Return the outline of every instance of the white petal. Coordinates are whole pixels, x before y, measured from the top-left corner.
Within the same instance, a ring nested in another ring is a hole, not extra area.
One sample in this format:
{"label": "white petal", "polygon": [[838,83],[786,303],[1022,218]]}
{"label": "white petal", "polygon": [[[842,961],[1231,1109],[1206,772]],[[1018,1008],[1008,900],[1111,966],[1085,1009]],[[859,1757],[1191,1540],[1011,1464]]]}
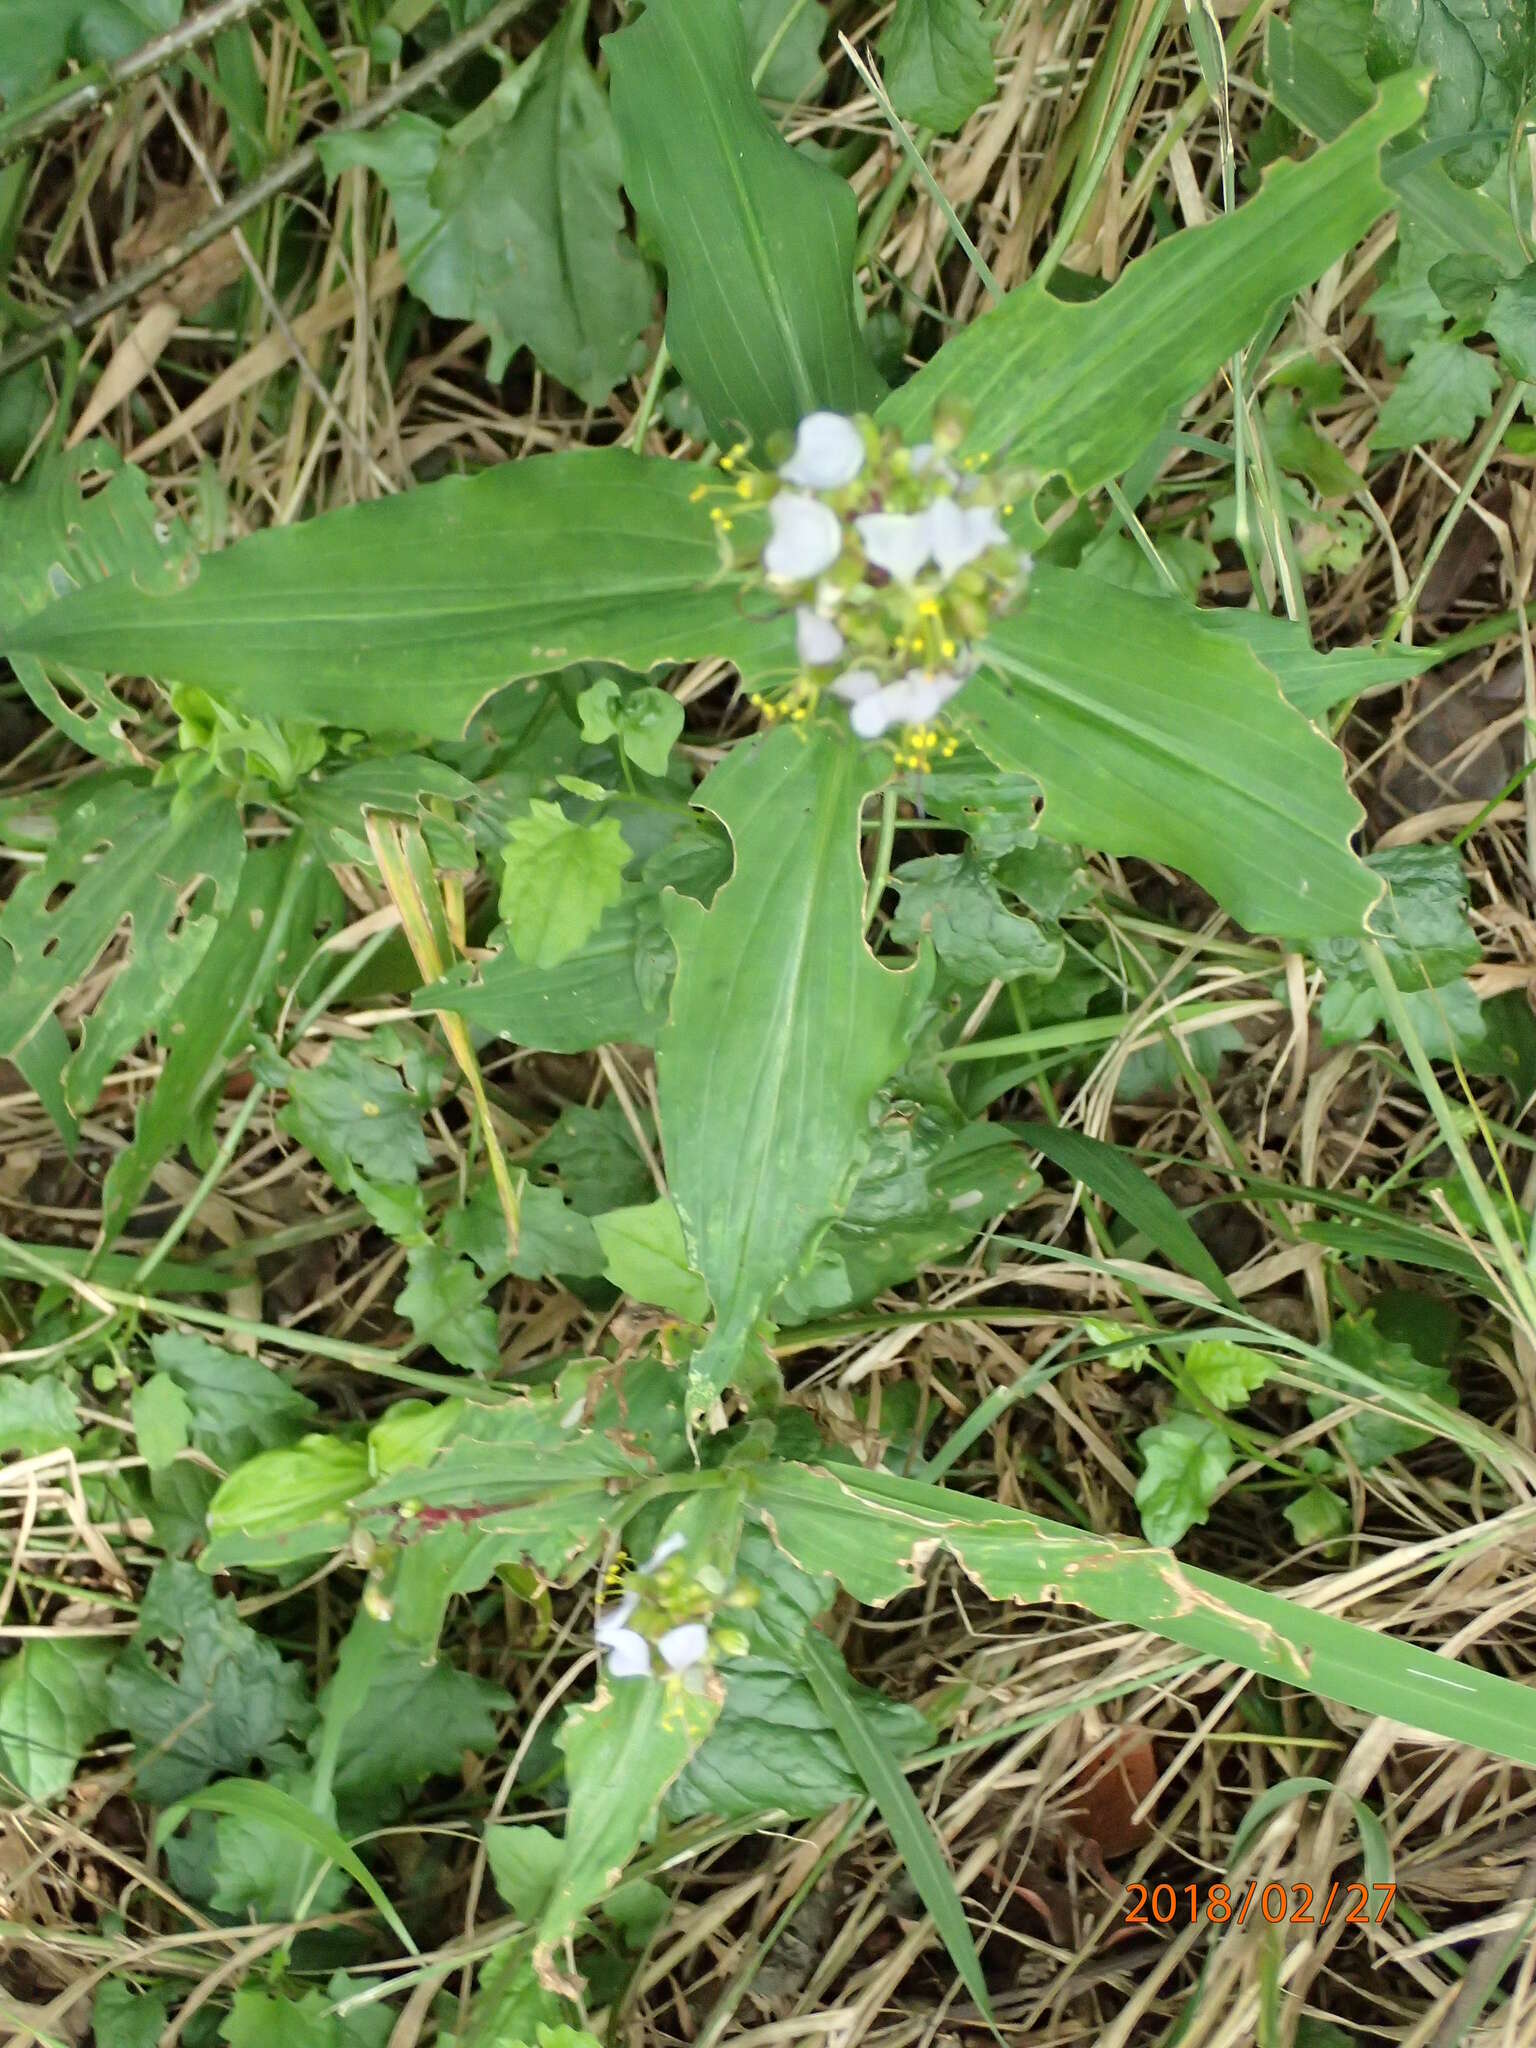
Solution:
{"label": "white petal", "polygon": [[855,522],[867,559],[899,581],[911,581],[930,559],[931,551],[928,514],[865,514]]}
{"label": "white petal", "polygon": [[910,467],[913,473],[922,474],[932,465],[936,453],[934,445],[931,441],[913,446],[909,452]]}
{"label": "white petal", "polygon": [[662,1658],[671,1671],[680,1672],[702,1663],[708,1655],[708,1629],[703,1623],[689,1623],[675,1627],[659,1638],[656,1646]]}
{"label": "white petal", "polygon": [[879,739],[893,724],[900,722],[899,716],[892,714],[889,703],[891,690],[900,686],[888,686],[862,698],[854,704],[850,713],[850,725],[855,734],[867,740]]}
{"label": "white petal", "polygon": [[782,491],[768,505],[774,531],[763,553],[763,567],[769,576],[789,582],[809,581],[830,566],[842,549],[842,527],[832,510],[815,499]]}
{"label": "white petal", "polygon": [[838,489],[852,481],[864,466],[865,450],[863,439],[854,423],[837,413],[822,411],[808,415],[798,425],[794,455],[777,472],[785,481],[803,489],[818,490]]}
{"label": "white petal", "polygon": [[[937,700],[934,707],[934,712],[942,708],[963,686],[968,677],[966,673],[948,673],[940,671],[933,674],[929,679]],[[928,716],[935,715],[931,711]]]}
{"label": "white petal", "polygon": [[888,716],[891,723],[920,724],[937,714],[944,700],[938,679],[920,670],[912,670],[886,690]]}
{"label": "white petal", "polygon": [[872,669],[855,667],[847,671],[831,685],[832,693],[843,701],[854,704],[878,692],[880,686],[878,675]]}
{"label": "white petal", "polygon": [[627,1624],[638,1604],[638,1595],[629,1593],[615,1603],[600,1610],[594,1623],[594,1636],[600,1644],[607,1644],[628,1633]]}
{"label": "white petal", "polygon": [[929,534],[934,558],[944,576],[949,577],[995,545],[1006,544],[1007,537],[994,508],[987,506],[962,507],[951,497],[940,497],[928,508]]}
{"label": "white petal", "polygon": [[609,1644],[605,1667],[607,1675],[613,1679],[620,1679],[651,1676],[652,1663],[649,1643],[635,1631],[623,1630]]}
{"label": "white petal", "polygon": [[833,622],[821,617],[809,607],[801,606],[796,611],[796,643],[800,661],[808,667],[824,666],[837,660],[845,647],[844,635]]}
{"label": "white petal", "polygon": [[659,1544],[640,1568],[642,1573],[650,1573],[686,1547],[686,1538],[682,1533],[674,1532]]}

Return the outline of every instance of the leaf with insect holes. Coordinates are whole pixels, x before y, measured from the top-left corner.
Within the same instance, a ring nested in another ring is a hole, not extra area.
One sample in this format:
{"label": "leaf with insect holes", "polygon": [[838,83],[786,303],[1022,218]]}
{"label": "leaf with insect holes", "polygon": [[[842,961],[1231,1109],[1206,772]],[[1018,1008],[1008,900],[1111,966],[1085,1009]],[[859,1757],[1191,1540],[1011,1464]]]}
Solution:
{"label": "leaf with insect holes", "polygon": [[104,1185],[101,1228],[104,1245],[114,1243],[145,1193],[161,1160],[184,1143],[199,1165],[207,1165],[214,1149],[211,1127],[220,1103],[227,1064],[250,1041],[258,1012],[282,986],[292,986],[323,936],[341,895],[304,834],[295,832],[276,844],[253,847],[244,862],[234,903],[159,1029],[162,1070],[138,1108],[132,1141],[114,1154]]}
{"label": "leaf with insect holes", "polygon": [[1307,286],[1351,249],[1392,202],[1379,173],[1383,146],[1420,118],[1424,92],[1416,79],[1400,78],[1385,82],[1373,107],[1305,161],[1276,164],[1253,197],[1221,219],[1164,237],[1123,271],[1112,287],[1091,301],[1067,302],[1032,280],[960,330],[880,407],[879,419],[914,441],[922,439],[937,406],[947,401],[969,409],[968,446],[989,453],[1007,446],[1010,461],[1044,473],[1059,472],[1081,493],[1126,469],[1162,430],[1171,411],[1188,403],[1238,350],[1247,347],[1273,308]]}
{"label": "leaf with insect holes", "polygon": [[118,1650],[117,1643],[61,1633],[55,1638],[40,1637],[26,1643],[19,1653],[0,1664],[0,1771],[29,1800],[45,1804],[66,1790],[85,1751],[114,1721],[107,1695],[107,1673]]}
{"label": "leaf with insect holes", "polygon": [[1166,1552],[1108,1538],[928,1483],[845,1466],[819,1470],[785,1460],[769,1460],[746,1473],[749,1501],[767,1517],[775,1540],[806,1570],[829,1572],[861,1600],[884,1602],[921,1580],[936,1549],[947,1549],[974,1583],[994,1600],[1062,1600],[1112,1621],[1155,1632],[1200,1654],[1358,1708],[1522,1761],[1536,1762],[1528,1687],[1471,1664],[1448,1662],[1454,1690],[1441,1674],[1425,1673],[1422,1650],[1414,1642],[1296,1605],[1286,1597],[1174,1561]]}
{"label": "leaf with insect holes", "polygon": [[630,852],[617,819],[603,816],[583,825],[568,819],[556,804],[534,799],[526,816],[514,820],[507,830],[500,908],[518,959],[540,970],[555,967],[577,952],[598,926],[605,910],[619,902]]}
{"label": "leaf with insect holes", "polygon": [[1149,1543],[1169,1547],[1176,1545],[1192,1526],[1204,1522],[1236,1455],[1235,1446],[1225,1430],[1197,1415],[1176,1410],[1167,1422],[1140,1432],[1137,1446],[1145,1467],[1134,1492],[1144,1535]]}
{"label": "leaf with insect holes", "polygon": [[876,404],[884,389],[861,330],[853,277],[858,208],[845,179],[788,144],[764,112],[752,84],[746,32],[740,8],[714,0],[651,0],[643,13],[603,42],[611,70],[611,98],[622,147],[625,184],[639,220],[661,251],[667,274],[667,345],[679,372],[721,444],[789,430],[818,407],[853,412]]}
{"label": "leaf with insect holes", "polygon": [[1402,375],[1382,407],[1371,443],[1376,450],[1391,450],[1446,438],[1465,441],[1479,421],[1488,415],[1499,386],[1498,366],[1492,359],[1458,341],[1436,336],[1416,346]]}
{"label": "leaf with insect holes", "polygon": [[289,528],[269,528],[199,561],[196,579],[170,595],[150,594],[125,575],[76,591],[31,617],[0,615],[0,650],[202,685],[230,704],[267,715],[323,719],[354,731],[458,740],[482,700],[507,685],[582,661],[611,661],[637,672],[711,653],[732,659],[748,678],[783,668],[794,659],[792,618],[744,602],[754,586],[745,570],[723,572],[708,503],[695,500],[696,466],[611,448],[542,455],[334,512]]}
{"label": "leaf with insect holes", "polygon": [[1451,176],[1466,186],[1481,186],[1494,173],[1507,147],[1509,134],[1536,69],[1536,26],[1526,0],[1384,0],[1373,0],[1365,60],[1373,77],[1409,69],[1434,72],[1425,130],[1430,141],[1444,146],[1444,162]]}
{"label": "leaf with insect holes", "polygon": [[134,1738],[137,1793],[155,1805],[169,1805],[221,1774],[242,1772],[291,1735],[303,1733],[312,1718],[304,1672],[238,1617],[235,1600],[217,1596],[205,1576],[190,1564],[172,1560],[156,1566],[140,1611],[138,1629],[107,1678],[112,1718]]}
{"label": "leaf with insect holes", "polygon": [[864,942],[864,879],[858,855],[858,816],[874,769],[863,749],[827,729],[783,728],[733,751],[702,785],[697,802],[721,818],[732,838],[736,868],[707,911],[691,897],[667,897],[665,914],[679,958],[669,1017],[657,1050],[660,1109],[670,1186],[681,1217],[690,1265],[703,1276],[716,1311],[716,1329],[691,1365],[690,1403],[701,1410],[728,1384],[764,1311],[847,1200],[869,1144],[873,1098],[901,1064],[931,980],[931,956],[901,974],[877,962]]}
{"label": "leaf with insect holes", "polygon": [[1045,793],[1041,827],[1054,838],[1167,862],[1192,875],[1250,929],[1302,937],[1360,933],[1380,885],[1350,849],[1361,813],[1346,784],[1342,759],[1319,730],[1283,698],[1274,675],[1237,638],[1207,631],[1196,609],[1114,588],[1075,572],[1041,567],[1022,608],[994,623],[985,647],[986,666],[955,700],[951,717],[1000,769],[1030,775]]}
{"label": "leaf with insect holes", "polygon": [[321,140],[320,151],[329,176],[355,164],[373,169],[391,194],[407,283],[441,317],[483,323],[491,337],[490,377],[499,381],[514,350],[525,345],[551,375],[590,404],[601,404],[628,372],[636,342],[653,314],[651,277],[624,225],[618,142],[606,97],[583,52],[586,5],[571,5],[531,58],[455,129],[445,130],[419,114],[402,114],[373,135],[338,135]]}
{"label": "leaf with insect holes", "polygon": [[899,0],[877,46],[889,99],[902,119],[946,134],[955,132],[990,98],[996,85],[991,46],[996,24],[984,17],[981,0]]}
{"label": "leaf with insect holes", "polygon": [[[70,591],[115,576],[129,577],[144,593],[175,587],[194,571],[189,538],[180,523],[161,518],[149,494],[148,479],[103,442],[91,442],[74,450],[44,452],[20,484],[0,490],[0,597],[6,609],[25,615],[36,614]],[[128,735],[141,713],[113,691],[100,668],[65,666],[21,655],[14,660],[15,675],[38,710],[69,738],[92,755],[126,766],[141,760]],[[6,24],[0,31],[0,93],[6,72]],[[61,0],[41,0],[46,11],[56,12]],[[98,486],[87,495],[82,485],[95,478]]]}
{"label": "leaf with insect holes", "polygon": [[122,928],[130,931],[125,961],[97,1002],[64,1071],[64,1092],[72,1110],[91,1108],[113,1066],[164,1018],[215,937],[220,916],[228,913],[246,851],[238,810],[227,796],[210,791],[181,802],[136,776],[107,773],[78,782],[57,816],[57,832],[42,862],[24,872],[0,914],[0,1057],[15,1057],[48,1025],[56,1005],[84,982]]}

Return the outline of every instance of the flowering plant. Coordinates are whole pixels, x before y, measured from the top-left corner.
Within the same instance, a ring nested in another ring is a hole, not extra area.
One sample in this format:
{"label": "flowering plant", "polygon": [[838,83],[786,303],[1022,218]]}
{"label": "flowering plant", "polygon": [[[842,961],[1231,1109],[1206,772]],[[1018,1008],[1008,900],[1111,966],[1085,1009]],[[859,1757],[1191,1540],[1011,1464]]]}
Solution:
{"label": "flowering plant", "polygon": [[[667,280],[667,348],[623,444],[531,456],[248,537],[202,559],[154,526],[145,478],[103,458],[48,473],[66,510],[3,630],[19,678],[64,732],[113,761],[105,792],[51,814],[0,922],[0,1048],[72,1137],[116,1057],[158,1031],[135,1132],[108,1172],[100,1242],[83,1271],[38,1258],[47,1286],[133,1319],[161,1305],[91,1275],[184,1139],[211,1183],[258,1111],[347,1195],[344,1228],[382,1234],[404,1344],[328,1343],[325,1369],[413,1384],[410,1400],[353,1399],[337,1432],[309,1432],[310,1399],[171,1344],[131,1411],[154,1514],[191,1522],[202,1573],[367,1574],[322,1699],[272,1776],[209,1792],[196,1751],[170,1797],[277,1826],[366,1889],[372,1873],[337,1829],[358,1757],[392,1749],[377,1701],[465,1697],[435,1662],[449,1602],[492,1589],[548,1627],[554,1591],[569,1596],[582,1657],[535,1708],[518,1760],[559,1709],[539,1783],[564,1782],[565,1830],[493,1818],[484,1842],[538,1998],[570,2000],[626,1865],[663,1831],[705,1813],[807,1815],[872,1794],[983,2013],[988,1989],[902,1765],[933,1737],[924,1715],[856,1687],[823,1621],[839,1591],[874,1605],[910,1592],[939,1559],[996,1601],[1070,1601],[1228,1664],[1536,1762],[1520,1688],[1314,1611],[1151,1550],[941,1483],[993,1411],[969,1418],[931,1465],[920,1430],[900,1449],[846,1396],[813,1408],[795,1373],[875,1312],[897,1332],[943,1308],[870,1306],[1017,1217],[1050,1156],[1130,1217],[1191,1325],[1156,1333],[1162,1357],[1238,1302],[1210,1252],[1153,1183],[1085,1137],[986,1113],[1121,992],[1101,962],[1084,847],[1178,870],[1287,953],[1361,942],[1381,884],[1350,845],[1360,815],[1319,715],[1392,664],[1319,654],[1300,621],[1188,602],[1137,517],[1191,394],[1234,368],[1273,311],[1335,264],[1391,205],[1382,151],[1418,119],[1423,93],[1399,78],[1331,142],[1212,225],[1166,237],[1099,296],[1059,297],[1051,262],[888,389],[860,316],[849,186],[781,138],[755,95],[741,10],[717,0],[651,0],[610,41],[614,153]],[[165,682],[179,719],[173,770],[137,753],[108,674]],[[528,1055],[596,1056],[571,1107],[537,1143],[523,1115]],[[305,1047],[338,987],[388,941],[391,1010]],[[168,1713],[150,1599],[131,1656],[158,1733],[146,1770],[204,1710]],[[1094,572],[1084,540],[1124,539],[1098,492],[1163,573],[1154,595]],[[268,1706],[284,1684],[182,1559],[206,1597],[211,1671],[239,1643]],[[129,929],[133,961],[72,1046],[61,1020]],[[559,1280],[559,1336],[504,1342],[528,1279]],[[666,363],[680,376],[693,443],[657,442],[650,422]],[[224,1462],[197,1446],[199,1496],[159,1484],[201,1426]],[[464,1672],[475,1732],[515,1703]],[[254,1419],[217,1436],[207,1418],[234,1382]],[[256,1048],[244,1092],[216,1143],[228,1067]],[[1372,1386],[1371,1400],[1413,1431],[1425,1398]],[[499,97],[532,106],[548,81],[541,60]],[[371,1855],[389,1801],[353,1830]],[[620,1541],[646,1561],[601,1581]],[[570,389],[602,380],[577,345]],[[360,900],[364,924],[324,936]]]}
{"label": "flowering plant", "polygon": [[[847,706],[851,731],[868,741],[899,731],[896,767],[922,771],[938,753],[952,757],[959,741],[941,736],[936,720],[980,662],[979,644],[989,624],[1027,588],[1032,557],[1012,543],[1004,524],[1027,485],[1024,475],[988,472],[985,456],[955,455],[964,440],[961,419],[941,413],[929,439],[910,448],[871,421],[820,410],[799,421],[792,452],[771,471],[741,478],[732,497],[766,508],[770,531],[757,559],[771,591],[793,603],[798,672],[788,687],[751,694],[764,718],[802,721],[817,712],[824,690]],[[735,525],[729,509],[715,504],[710,513],[726,543]],[[745,449],[722,457],[721,469],[732,470]]]}

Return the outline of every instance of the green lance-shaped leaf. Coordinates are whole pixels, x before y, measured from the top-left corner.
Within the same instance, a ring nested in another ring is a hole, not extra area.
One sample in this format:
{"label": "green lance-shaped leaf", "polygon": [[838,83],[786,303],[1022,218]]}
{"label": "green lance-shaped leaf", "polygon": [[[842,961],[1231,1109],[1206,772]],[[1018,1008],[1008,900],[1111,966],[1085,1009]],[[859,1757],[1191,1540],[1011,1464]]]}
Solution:
{"label": "green lance-shaped leaf", "polygon": [[1030,1122],[1010,1127],[1030,1146],[1104,1200],[1175,1265],[1204,1284],[1221,1302],[1234,1309],[1240,1307],[1225,1276],[1180,1210],[1162,1189],[1120,1148],[1068,1127]]}
{"label": "green lance-shaped leaf", "polygon": [[1250,929],[1309,938],[1360,932],[1380,886],[1349,849],[1362,813],[1345,786],[1341,759],[1322,734],[1283,698],[1273,675],[1237,639],[1204,631],[1195,612],[1083,578],[1079,572],[1040,569],[1023,608],[996,624],[987,643],[989,666],[955,702],[954,718],[999,767],[1033,776],[1045,792],[1044,824],[1054,837],[1169,863],[1196,878]]}
{"label": "green lance-shaped leaf", "polygon": [[960,1977],[990,2024],[992,2016],[986,1980],[951,1870],[899,1762],[879,1738],[852,1693],[838,1653],[824,1637],[812,1632],[804,1642],[804,1669],[820,1705],[837,1732],[867,1790],[876,1802],[907,1873],[933,1920]]}
{"label": "green lance-shaped leaf", "polygon": [[[0,608],[8,615],[43,611],[67,591],[115,577],[133,577],[143,588],[172,588],[196,571],[189,538],[181,523],[159,518],[144,472],[127,465],[107,443],[95,440],[75,449],[42,456],[19,485],[0,490]],[[140,759],[127,733],[141,714],[109,687],[105,675],[88,667],[52,672],[33,657],[14,661],[17,679],[40,712],[85,750],[123,766]],[[97,485],[87,497],[81,487],[88,477]]]}
{"label": "green lance-shaped leaf", "polygon": [[871,774],[865,752],[831,730],[787,727],[734,751],[704,784],[698,800],[722,819],[733,840],[736,868],[707,911],[690,897],[665,898],[667,923],[679,957],[670,1013],[657,1050],[661,1121],[671,1189],[683,1222],[690,1263],[703,1276],[716,1310],[717,1327],[692,1367],[691,1406],[699,1410],[727,1384],[763,1311],[846,1200],[870,1140],[870,1101],[904,1059],[915,1016],[931,976],[926,965],[898,975],[877,964],[862,940],[864,879],[858,856],[858,817]]}
{"label": "green lance-shaped leaf", "polygon": [[707,1693],[691,1694],[675,1681],[631,1679],[610,1682],[591,1704],[568,1715],[557,1739],[565,1757],[570,1795],[564,1834],[564,1853],[539,1920],[534,1956],[535,1970],[547,1988],[574,1997],[581,1989],[558,1971],[556,1955],[587,1910],[616,1886],[667,1790],[712,1728],[720,1710],[718,1680]]}
{"label": "green lance-shaped leaf", "polygon": [[936,1553],[947,1550],[989,1597],[1025,1601],[1063,1600],[1107,1619],[1140,1627],[1211,1657],[1348,1706],[1528,1764],[1536,1763],[1536,1724],[1529,1687],[1220,1575],[1183,1566],[1170,1552],[1105,1538],[926,1483],[878,1473],[819,1470],[784,1463],[753,1468],[748,1489],[781,1545],[807,1571],[831,1573],[858,1598],[878,1605],[917,1582]]}
{"label": "green lance-shaped leaf", "polygon": [[295,834],[275,845],[256,848],[246,858],[235,900],[195,970],[182,987],[174,1015],[162,1021],[163,1067],[139,1110],[131,1143],[115,1155],[104,1182],[101,1245],[110,1246],[120,1234],[162,1160],[210,1118],[227,1062],[248,1040],[256,1010],[280,982],[290,986],[315,943],[303,910],[314,905],[319,888],[328,881],[305,834]]}
{"label": "green lance-shaped leaf", "polygon": [[0,653],[24,652],[194,685],[268,717],[301,716],[367,731],[459,737],[479,702],[501,686],[585,660],[610,660],[637,671],[711,652],[733,660],[749,675],[794,661],[792,634],[782,618],[750,615],[744,579],[723,572],[706,505],[692,501],[700,473],[688,466],[605,449],[539,457],[259,535],[202,561],[195,581],[175,592],[150,593],[125,576],[74,593],[33,617],[0,623]]}
{"label": "green lance-shaped leaf", "polygon": [[1065,476],[1081,492],[1124,469],[1161,429],[1168,412],[1197,393],[1237,349],[1246,345],[1273,307],[1310,283],[1359,239],[1393,202],[1378,172],[1382,146],[1421,116],[1423,84],[1405,76],[1386,82],[1374,107],[1307,162],[1276,165],[1254,198],[1221,220],[1167,237],[1131,266],[1111,289],[1089,303],[1068,303],[1028,283],[957,335],[881,408],[881,419],[917,440],[940,400],[960,401],[971,408],[970,443],[979,450],[1007,449],[1011,460]]}
{"label": "green lance-shaped leaf", "polygon": [[852,280],[857,205],[846,181],[792,149],[777,133],[755,96],[741,11],[718,0],[651,0],[642,17],[607,41],[613,110],[623,147],[625,181],[637,214],[662,251],[668,278],[667,342],[671,354],[717,440],[758,439],[821,407],[850,411],[872,407],[885,389],[862,337]]}

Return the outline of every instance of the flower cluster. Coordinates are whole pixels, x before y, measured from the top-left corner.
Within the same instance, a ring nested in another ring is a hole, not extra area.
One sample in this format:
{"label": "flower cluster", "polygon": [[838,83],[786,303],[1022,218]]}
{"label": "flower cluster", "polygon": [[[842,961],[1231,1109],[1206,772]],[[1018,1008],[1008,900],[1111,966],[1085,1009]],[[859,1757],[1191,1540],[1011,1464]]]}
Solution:
{"label": "flower cluster", "polygon": [[[1013,545],[1003,524],[1021,477],[988,471],[986,457],[959,457],[962,423],[946,416],[935,423],[932,441],[910,447],[866,419],[819,411],[800,421],[793,450],[773,473],[742,475],[732,488],[737,498],[766,508],[770,529],[759,560],[770,589],[794,605],[799,671],[786,689],[752,698],[765,718],[807,719],[827,692],[847,706],[852,731],[870,741],[899,731],[898,766],[923,768],[937,752],[954,753],[956,741],[942,739],[935,721],[978,664],[974,649],[994,614],[1021,594],[1030,574],[1030,558]],[[714,506],[711,515],[723,536],[735,527],[730,506]],[[726,472],[736,469],[742,451],[734,450],[721,461]]]}
{"label": "flower cluster", "polygon": [[691,1570],[682,1558],[686,1538],[675,1533],[663,1541],[643,1565],[623,1579],[621,1597],[600,1609],[593,1629],[609,1680],[675,1676],[691,1691],[702,1690],[715,1654],[740,1654],[746,1644],[737,1631],[715,1627],[712,1616],[718,1607],[745,1604],[752,1596],[747,1588],[730,1589],[721,1575],[708,1565]]}

